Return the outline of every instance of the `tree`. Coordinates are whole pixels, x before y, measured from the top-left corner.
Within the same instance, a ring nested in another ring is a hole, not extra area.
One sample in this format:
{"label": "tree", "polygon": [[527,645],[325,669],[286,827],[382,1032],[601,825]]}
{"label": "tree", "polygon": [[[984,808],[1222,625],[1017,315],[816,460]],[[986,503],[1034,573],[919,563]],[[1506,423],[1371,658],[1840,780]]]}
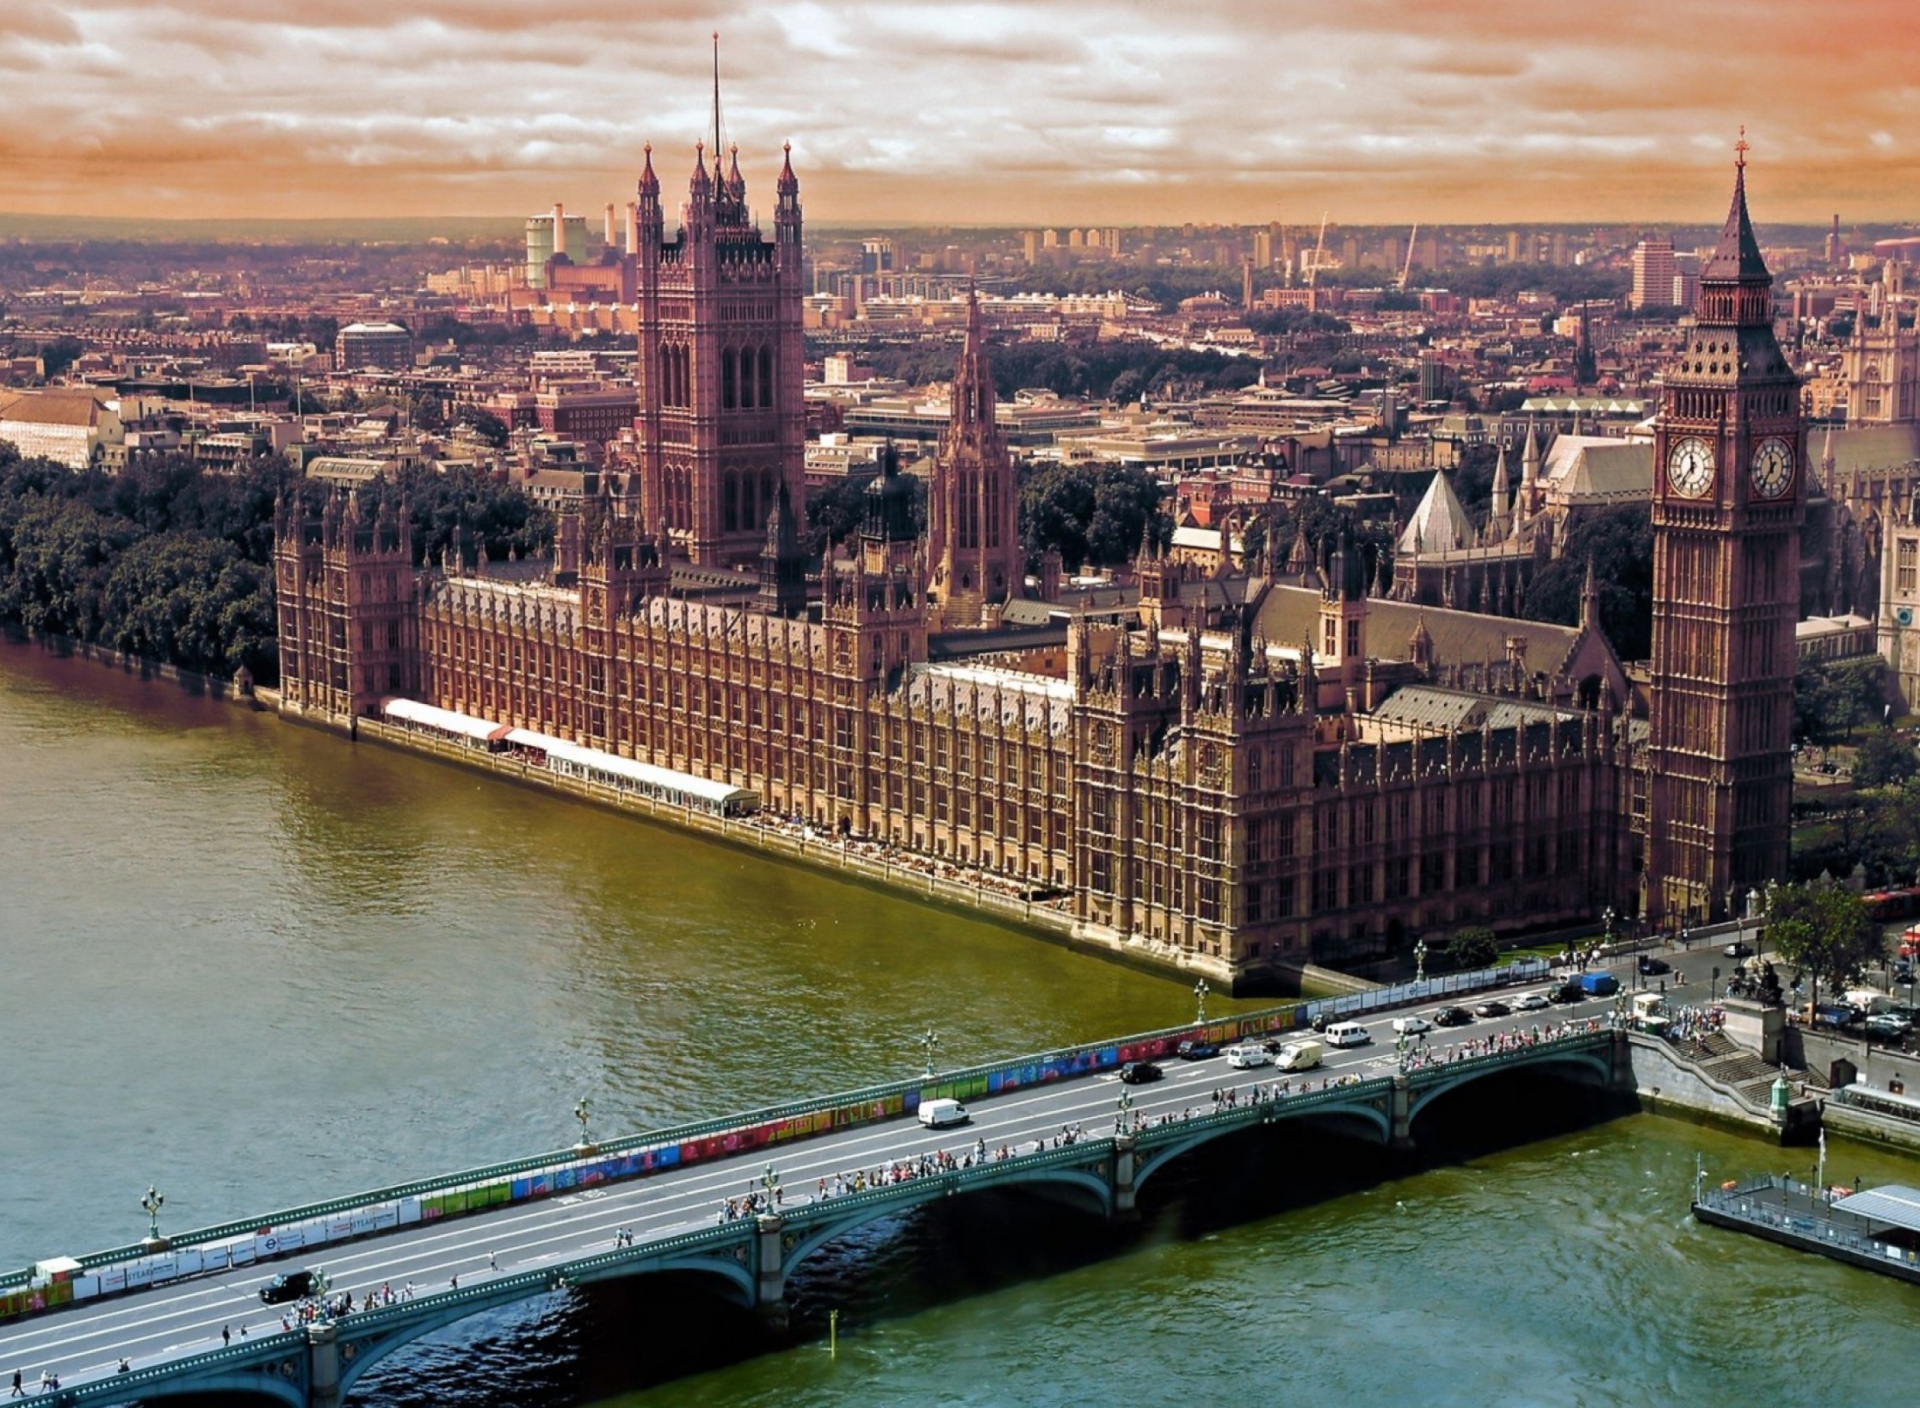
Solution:
{"label": "tree", "polygon": [[1032,554],[1057,551],[1070,571],[1085,565],[1110,566],[1122,564],[1134,555],[1150,523],[1156,541],[1165,542],[1167,526],[1158,508],[1164,488],[1144,470],[1136,466],[1059,464],[1039,467],[1022,486],[1020,501],[1021,538]]}
{"label": "tree", "polygon": [[1820,983],[1824,981],[1830,989],[1843,988],[1869,964],[1885,957],[1885,939],[1879,924],[1871,918],[1862,899],[1850,889],[1831,881],[1769,887],[1765,935],[1767,943],[1784,959],[1804,970],[1813,982],[1810,1002],[1817,1003]]}
{"label": "tree", "polygon": [[469,404],[461,406],[455,417],[456,423],[468,427],[485,443],[497,449],[504,449],[509,442],[510,434],[508,427],[497,415],[479,406]]}
{"label": "tree", "polygon": [[1461,971],[1490,967],[1498,961],[1499,947],[1493,931],[1483,926],[1467,926],[1458,930],[1449,938],[1444,951],[1450,965]]}
{"label": "tree", "polygon": [[1861,788],[1877,788],[1905,782],[1920,772],[1920,754],[1910,742],[1888,729],[1881,729],[1870,734],[1858,751],[1853,768],[1853,781]]}
{"label": "tree", "polygon": [[1536,575],[1526,593],[1526,618],[1572,626],[1578,622],[1587,567],[1591,560],[1600,592],[1601,627],[1622,660],[1641,660],[1651,655],[1653,600],[1652,564],[1653,554],[1652,532],[1648,505],[1625,505],[1585,518],[1569,533],[1565,552]]}
{"label": "tree", "polygon": [[1863,722],[1880,719],[1886,696],[1886,663],[1880,656],[1804,666],[1796,674],[1794,707],[1796,732],[1822,742],[1849,735]]}

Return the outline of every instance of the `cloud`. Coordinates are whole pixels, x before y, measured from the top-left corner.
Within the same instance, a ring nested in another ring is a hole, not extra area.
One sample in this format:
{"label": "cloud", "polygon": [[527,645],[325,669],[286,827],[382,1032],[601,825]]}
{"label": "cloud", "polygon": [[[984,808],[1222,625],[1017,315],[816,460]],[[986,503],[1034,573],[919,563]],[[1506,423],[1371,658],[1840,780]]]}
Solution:
{"label": "cloud", "polygon": [[1916,155],[1898,136],[1920,123],[1920,90],[1889,57],[1920,52],[1920,9],[1902,0],[1618,0],[1601,23],[1534,0],[1261,0],[890,0],[720,0],[609,6],[600,0],[12,0],[0,33],[0,205],[36,212],[269,215],[500,213],[625,198],[648,140],[670,186],[711,124],[710,31],[721,31],[724,133],[763,192],[784,139],[793,141],[810,219],[1054,223],[1299,219],[1329,207],[1344,221],[1710,218],[1723,195],[1734,131],[1750,127],[1756,205],[1764,219],[1817,219],[1844,197],[1853,218],[1910,216]]}

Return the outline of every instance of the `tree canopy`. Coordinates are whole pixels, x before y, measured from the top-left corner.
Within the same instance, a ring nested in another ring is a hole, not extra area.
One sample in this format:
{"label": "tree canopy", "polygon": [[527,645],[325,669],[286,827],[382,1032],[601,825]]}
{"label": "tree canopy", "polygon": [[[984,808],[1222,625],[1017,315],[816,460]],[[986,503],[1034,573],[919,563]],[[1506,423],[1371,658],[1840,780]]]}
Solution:
{"label": "tree canopy", "polygon": [[1880,729],[1871,733],[1858,750],[1853,767],[1853,779],[1857,787],[1878,788],[1905,782],[1920,772],[1920,754],[1911,742],[1888,729]]}
{"label": "tree canopy", "polygon": [[1643,660],[1651,655],[1653,604],[1653,546],[1649,507],[1645,505],[1624,505],[1585,518],[1570,531],[1565,551],[1536,575],[1526,594],[1526,618],[1565,625],[1578,624],[1588,562],[1592,562],[1599,587],[1601,627],[1623,660]]}
{"label": "tree canopy", "polygon": [[1794,699],[1795,731],[1804,737],[1824,743],[1850,734],[1861,724],[1880,720],[1886,693],[1888,666],[1878,655],[1803,666],[1796,674]]}
{"label": "tree canopy", "polygon": [[[0,441],[0,616],[33,630],[97,643],[202,673],[229,676],[244,666],[264,685],[278,681],[277,621],[272,560],[274,503],[280,489],[307,493],[317,513],[321,485],[294,478],[283,460],[266,458],[245,462],[229,473],[207,471],[184,454],[139,461],[122,473],[76,472],[44,459],[22,459],[12,444]],[[442,552],[459,524],[481,537],[494,558],[543,553],[551,544],[553,521],[518,490],[468,469],[441,474],[425,467],[406,470],[398,485],[375,485],[367,494],[404,494],[411,511],[417,561]]]}
{"label": "tree canopy", "polygon": [[1170,525],[1157,508],[1165,489],[1144,470],[1136,466],[1078,464],[1058,464],[1039,467],[1030,475],[1021,489],[1020,518],[1022,539],[1032,554],[1057,550],[1069,572],[1085,566],[1117,566],[1131,559],[1150,523],[1157,543],[1166,541]]}
{"label": "tree canopy", "polygon": [[1811,1000],[1817,1003],[1820,984],[1824,982],[1830,990],[1842,988],[1869,964],[1885,957],[1885,940],[1880,927],[1869,915],[1861,897],[1837,882],[1817,882],[1769,887],[1765,940],[1782,958],[1804,970],[1814,983]]}

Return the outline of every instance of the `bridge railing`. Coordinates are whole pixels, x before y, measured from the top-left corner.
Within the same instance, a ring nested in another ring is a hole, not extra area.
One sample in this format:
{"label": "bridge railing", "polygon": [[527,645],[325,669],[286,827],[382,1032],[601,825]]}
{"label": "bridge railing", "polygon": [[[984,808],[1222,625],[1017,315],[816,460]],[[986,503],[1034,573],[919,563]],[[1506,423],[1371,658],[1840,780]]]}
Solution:
{"label": "bridge railing", "polygon": [[200,1374],[228,1367],[247,1367],[282,1355],[292,1358],[305,1358],[308,1343],[304,1329],[251,1337],[245,1342],[178,1357],[161,1363],[63,1385],[59,1394],[46,1401],[53,1404],[123,1403],[139,1398],[138,1390],[173,1382],[188,1374]]}
{"label": "bridge railing", "polygon": [[0,1274],[0,1321],[98,1296],[283,1257],[304,1249],[341,1243],[410,1223],[431,1221],[614,1181],[911,1114],[924,1098],[980,1099],[1105,1070],[1127,1061],[1169,1056],[1183,1039],[1223,1042],[1295,1031],[1319,1016],[1346,1017],[1398,1004],[1532,980],[1548,967],[1541,959],[1324,1000],[1298,1001],[1211,1021],[1061,1047],[918,1078],[908,1078],[622,1137],[584,1149],[556,1150],[233,1220],[172,1235],[163,1254],[137,1243],[77,1256],[83,1275],[46,1281],[31,1267]]}
{"label": "bridge railing", "polygon": [[1577,1047],[1600,1047],[1611,1042],[1613,1029],[1595,1019],[1585,1019],[1578,1030],[1553,1032],[1538,1039],[1522,1039],[1503,1049],[1453,1060],[1438,1060],[1411,1068],[1408,1073],[1411,1085],[1420,1086],[1509,1063],[1515,1058],[1545,1051]]}

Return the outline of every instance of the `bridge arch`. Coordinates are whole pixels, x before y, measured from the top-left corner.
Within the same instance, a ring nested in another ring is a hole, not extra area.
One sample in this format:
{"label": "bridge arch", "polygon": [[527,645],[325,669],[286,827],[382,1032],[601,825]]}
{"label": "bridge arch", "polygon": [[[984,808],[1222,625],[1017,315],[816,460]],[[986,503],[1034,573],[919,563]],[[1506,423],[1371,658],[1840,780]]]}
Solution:
{"label": "bridge arch", "polygon": [[900,1198],[884,1198],[849,1209],[844,1217],[823,1216],[819,1222],[808,1221],[783,1247],[782,1274],[788,1277],[808,1257],[828,1243],[870,1223],[955,1196],[966,1196],[991,1189],[1048,1185],[1070,1193],[1073,1201],[1098,1217],[1110,1214],[1113,1206],[1112,1190],[1106,1175],[1086,1169],[1054,1166],[1028,1170],[1016,1169],[996,1178],[991,1165],[969,1177],[962,1173],[949,1173],[903,1185]]}
{"label": "bridge arch", "polygon": [[1580,1074],[1592,1076],[1592,1084],[1604,1087],[1612,1082],[1613,1072],[1608,1050],[1597,1047],[1564,1048],[1542,1047],[1537,1054],[1511,1054],[1497,1063],[1475,1064],[1455,1072],[1446,1073],[1430,1083],[1422,1083],[1414,1089],[1409,1100],[1407,1118],[1410,1123],[1440,1097],[1488,1077],[1510,1075],[1517,1071],[1557,1065],[1570,1067]]}
{"label": "bridge arch", "polygon": [[[302,1363],[293,1376],[285,1376],[266,1366],[257,1369],[226,1368],[217,1373],[165,1381],[137,1388],[137,1401],[145,1403],[187,1396],[224,1395],[237,1406],[247,1401],[287,1404],[289,1408],[307,1408],[307,1389],[305,1369]],[[100,1384],[75,1385],[76,1391],[93,1390],[99,1387],[118,1389],[110,1398],[87,1392],[83,1402],[125,1402],[135,1395],[112,1379]],[[80,1393],[63,1394],[61,1401]]]}
{"label": "bridge arch", "polygon": [[1212,1141],[1252,1129],[1267,1129],[1284,1122],[1311,1118],[1353,1120],[1381,1144],[1389,1141],[1392,1127],[1390,1115],[1364,1100],[1335,1104],[1318,1103],[1290,1107],[1289,1101],[1281,1100],[1259,1106],[1260,1118],[1231,1123],[1209,1121],[1185,1135],[1143,1151],[1133,1172],[1135,1191],[1150,1177],[1178,1158]]}
{"label": "bridge arch", "polygon": [[[555,1279],[544,1288],[520,1283],[501,1289],[500,1295],[463,1298],[395,1320],[392,1324],[355,1334],[347,1321],[337,1341],[340,1353],[339,1391],[343,1398],[357,1379],[387,1357],[415,1341],[488,1310],[524,1303],[571,1286],[634,1279],[654,1275],[691,1272],[720,1281],[722,1298],[749,1309],[754,1303],[753,1276],[748,1266],[730,1256],[683,1251],[599,1268]],[[295,1398],[296,1408],[305,1408],[305,1398]]]}

